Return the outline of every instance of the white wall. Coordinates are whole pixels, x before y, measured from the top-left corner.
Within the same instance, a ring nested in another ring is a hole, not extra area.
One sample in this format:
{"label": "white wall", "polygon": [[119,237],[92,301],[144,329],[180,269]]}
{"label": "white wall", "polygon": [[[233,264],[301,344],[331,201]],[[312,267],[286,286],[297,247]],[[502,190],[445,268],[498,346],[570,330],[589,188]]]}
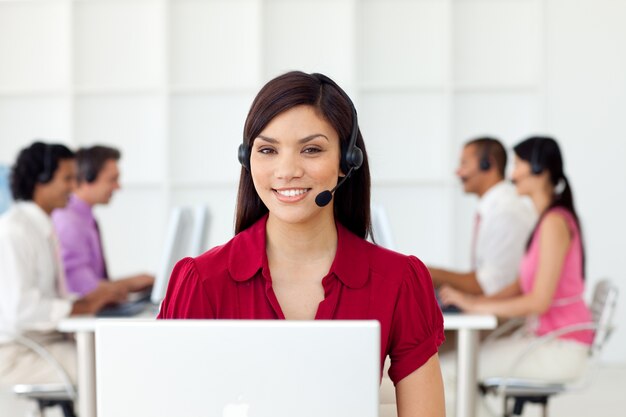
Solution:
{"label": "white wall", "polygon": [[[620,159],[626,156],[624,112],[626,97],[626,2],[617,0],[157,0],[32,0],[0,2],[0,163],[10,163],[18,150],[36,137],[55,138],[74,146],[103,142],[121,147],[124,188],[109,207],[98,208],[111,272],[118,275],[156,267],[169,208],[180,203],[207,202],[213,214],[209,245],[221,244],[231,236],[239,166],[235,157],[246,112],[256,91],[270,78],[289,69],[324,72],[335,78],[354,97],[371,161],[374,199],[386,205],[398,248],[428,262],[466,268],[474,198],[463,196],[453,173],[461,144],[474,135],[489,134],[500,136],[510,146],[531,133],[554,134],[562,145],[586,232],[590,283],[603,275],[617,279],[626,295],[626,284],[618,260],[621,236],[625,234],[626,170]],[[626,330],[618,328],[605,359],[626,362]],[[626,323],[626,307],[619,311],[619,322]]]}
{"label": "white wall", "polygon": [[626,18],[626,2],[618,0],[589,0],[581,1],[553,0],[548,3],[550,30],[547,37],[547,112],[548,130],[563,139],[566,162],[583,222],[587,249],[587,270],[591,282],[602,277],[611,277],[621,286],[621,301],[617,314],[617,330],[607,350],[607,360],[626,361],[626,275],[623,264],[624,237],[626,233],[626,166],[623,161],[626,155],[626,28],[623,24]]}

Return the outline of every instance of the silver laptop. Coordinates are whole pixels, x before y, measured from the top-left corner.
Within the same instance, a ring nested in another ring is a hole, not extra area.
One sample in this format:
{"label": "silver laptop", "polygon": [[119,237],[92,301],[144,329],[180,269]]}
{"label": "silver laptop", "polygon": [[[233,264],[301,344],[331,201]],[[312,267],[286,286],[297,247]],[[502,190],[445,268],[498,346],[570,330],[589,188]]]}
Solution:
{"label": "silver laptop", "polygon": [[374,417],[378,414],[378,396],[380,377],[380,330],[378,321],[177,320],[153,321],[100,321],[96,329],[97,413],[99,417],[147,416],[154,417]]}

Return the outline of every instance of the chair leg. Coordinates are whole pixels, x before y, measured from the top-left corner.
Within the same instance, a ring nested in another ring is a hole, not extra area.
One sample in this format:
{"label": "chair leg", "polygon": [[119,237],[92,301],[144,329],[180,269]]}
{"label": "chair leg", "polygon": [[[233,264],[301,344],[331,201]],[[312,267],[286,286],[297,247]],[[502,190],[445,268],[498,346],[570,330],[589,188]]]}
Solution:
{"label": "chair leg", "polygon": [[64,401],[60,403],[64,416],[65,417],[76,417],[76,415],[74,411],[74,405],[72,401]]}
{"label": "chair leg", "polygon": [[76,417],[74,410],[74,406],[73,401],[69,400],[45,400],[39,399],[37,400],[39,411],[41,416],[45,416],[45,409],[49,407],[56,406],[56,405],[60,406],[63,413],[64,417]]}
{"label": "chair leg", "polygon": [[505,417],[516,416],[521,416],[523,413],[524,407],[526,403],[531,403],[540,404],[542,408],[542,417],[548,417],[548,406],[547,408],[549,397],[547,396],[542,396],[538,397],[530,396],[513,396],[512,398],[514,401],[513,408],[511,414],[505,414]]}
{"label": "chair leg", "polygon": [[516,397],[514,403],[512,416],[520,416],[522,415],[526,399],[524,398]]}

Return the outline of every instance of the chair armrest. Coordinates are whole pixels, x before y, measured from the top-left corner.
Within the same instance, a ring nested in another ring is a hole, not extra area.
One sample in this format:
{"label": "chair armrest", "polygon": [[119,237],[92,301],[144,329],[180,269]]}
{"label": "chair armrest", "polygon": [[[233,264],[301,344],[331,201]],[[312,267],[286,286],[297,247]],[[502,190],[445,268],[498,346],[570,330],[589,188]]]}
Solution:
{"label": "chair armrest", "polygon": [[592,322],[587,323],[582,323],[566,326],[547,333],[539,337],[535,340],[529,343],[529,344],[518,356],[509,370],[509,375],[513,373],[516,369],[526,357],[540,346],[545,344],[563,335],[584,330],[597,330],[598,325]]}
{"label": "chair armrest", "polygon": [[509,331],[521,326],[525,323],[525,318],[512,318],[504,323],[504,324],[498,327],[485,338],[482,342],[483,346],[491,343],[502,335]]}
{"label": "chair armrest", "polygon": [[61,380],[69,397],[73,400],[75,400],[77,396],[75,388],[68,374],[59,362],[40,344],[27,336],[4,332],[0,332],[1,333],[10,337],[17,343],[30,349],[41,357],[51,365]]}

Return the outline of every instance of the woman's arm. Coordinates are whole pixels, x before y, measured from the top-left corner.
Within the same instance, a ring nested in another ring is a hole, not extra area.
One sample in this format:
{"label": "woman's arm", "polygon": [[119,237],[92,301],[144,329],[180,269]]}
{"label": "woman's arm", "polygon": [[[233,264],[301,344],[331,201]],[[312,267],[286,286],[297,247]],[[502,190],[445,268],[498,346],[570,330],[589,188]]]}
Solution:
{"label": "woman's arm", "polygon": [[[559,213],[551,213],[546,216],[541,227],[539,246],[539,258],[535,281],[532,290],[526,294],[521,294],[510,298],[500,299],[500,294],[490,297],[477,297],[462,293],[450,288],[442,288],[441,297],[444,303],[456,305],[465,311],[477,313],[490,313],[504,318],[525,316],[535,314],[542,314],[550,307],[558,284],[564,260],[571,242],[570,232],[564,218]],[[505,291],[512,290],[508,286]]]}
{"label": "woman's arm", "polygon": [[501,299],[508,299],[522,294],[522,291],[520,287],[519,278],[499,291],[489,296],[484,296],[480,299],[492,299],[496,300]]}
{"label": "woman's arm", "polygon": [[438,354],[434,354],[426,363],[397,383],[396,388],[396,400],[398,413],[398,417],[441,417],[445,416],[445,408],[443,384]]}

